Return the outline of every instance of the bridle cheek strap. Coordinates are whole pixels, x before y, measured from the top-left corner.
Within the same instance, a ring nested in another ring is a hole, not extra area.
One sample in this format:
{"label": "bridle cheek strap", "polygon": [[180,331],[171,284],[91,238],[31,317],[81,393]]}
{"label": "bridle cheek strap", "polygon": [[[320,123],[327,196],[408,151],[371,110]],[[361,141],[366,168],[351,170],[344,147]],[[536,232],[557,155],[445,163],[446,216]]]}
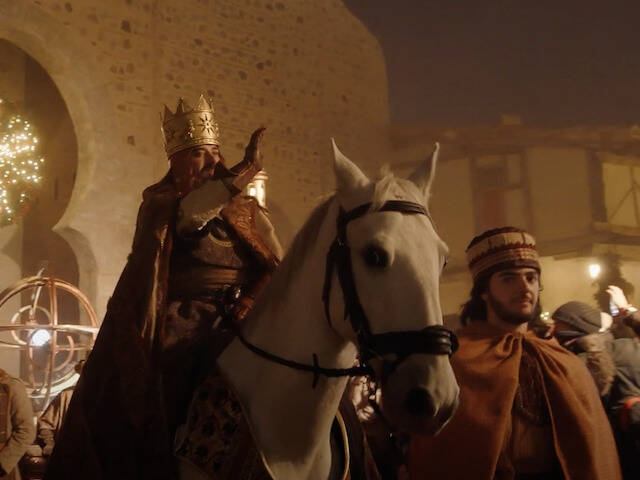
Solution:
{"label": "bridle cheek strap", "polygon": [[[337,270],[337,274],[344,298],[345,308],[344,317],[349,319],[359,345],[361,364],[366,365],[370,358],[394,353],[397,357],[395,366],[412,354],[452,355],[458,347],[457,339],[454,333],[445,327],[439,325],[427,327],[421,330],[372,334],[369,322],[358,296],[353,274],[350,248],[347,243],[346,230],[348,222],[366,214],[370,210],[371,204],[365,204],[347,212],[341,209],[337,219],[337,235],[327,255],[323,299],[326,318],[331,326],[330,307],[330,294],[334,265]],[[421,214],[431,218],[425,208],[417,203],[402,201],[388,201],[377,211],[394,211],[406,214]]]}

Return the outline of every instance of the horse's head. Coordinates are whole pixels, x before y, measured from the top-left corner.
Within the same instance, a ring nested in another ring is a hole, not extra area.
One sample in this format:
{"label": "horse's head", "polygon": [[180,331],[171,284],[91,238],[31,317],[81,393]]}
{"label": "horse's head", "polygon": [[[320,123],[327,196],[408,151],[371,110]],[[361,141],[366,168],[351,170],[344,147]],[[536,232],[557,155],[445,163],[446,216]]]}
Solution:
{"label": "horse's head", "polygon": [[[337,182],[337,198],[343,211],[341,215],[347,217],[343,223],[343,241],[347,246],[353,288],[361,308],[350,309],[351,322],[342,320],[342,315],[332,319],[332,326],[344,337],[355,343],[380,382],[382,394],[381,408],[385,418],[398,429],[406,432],[434,434],[446,424],[457,406],[459,390],[447,355],[455,348],[455,337],[442,327],[442,314],[439,299],[439,278],[447,257],[448,248],[437,234],[427,209],[428,200],[437,158],[437,146],[430,158],[406,180],[395,178],[390,174],[376,182],[371,181],[363,172],[340,152],[334,144],[335,170]],[[344,273],[338,275],[347,307],[353,303]],[[369,203],[370,207],[358,212],[358,207]],[[341,234],[338,219],[338,239]]]}

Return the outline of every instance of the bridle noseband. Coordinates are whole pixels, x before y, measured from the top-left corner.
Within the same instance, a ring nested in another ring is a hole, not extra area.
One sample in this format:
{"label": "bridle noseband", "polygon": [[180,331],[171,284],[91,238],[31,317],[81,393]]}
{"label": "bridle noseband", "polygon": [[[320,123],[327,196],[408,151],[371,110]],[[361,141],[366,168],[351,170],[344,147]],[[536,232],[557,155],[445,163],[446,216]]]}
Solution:
{"label": "bridle noseband", "polygon": [[[324,305],[326,318],[331,326],[330,307],[330,296],[333,273],[335,267],[343,295],[345,304],[344,319],[348,317],[357,339],[359,350],[359,366],[345,369],[324,368],[319,365],[316,354],[313,354],[313,365],[305,364],[282,358],[264,350],[250,343],[238,332],[239,339],[250,350],[268,360],[299,370],[308,371],[314,374],[313,384],[315,388],[320,375],[331,377],[362,375],[374,376],[374,372],[369,363],[369,359],[395,353],[397,359],[387,371],[391,371],[410,355],[417,353],[439,355],[452,355],[458,347],[457,339],[454,333],[445,327],[438,325],[412,331],[398,331],[376,334],[371,333],[370,324],[358,296],[352,271],[351,250],[347,242],[346,229],[349,222],[370,213],[371,203],[367,203],[345,212],[341,206],[337,219],[337,234],[327,254],[324,284],[322,298]],[[411,215],[417,214],[424,215],[432,221],[428,211],[418,203],[396,200],[386,201],[376,212],[398,212]]]}

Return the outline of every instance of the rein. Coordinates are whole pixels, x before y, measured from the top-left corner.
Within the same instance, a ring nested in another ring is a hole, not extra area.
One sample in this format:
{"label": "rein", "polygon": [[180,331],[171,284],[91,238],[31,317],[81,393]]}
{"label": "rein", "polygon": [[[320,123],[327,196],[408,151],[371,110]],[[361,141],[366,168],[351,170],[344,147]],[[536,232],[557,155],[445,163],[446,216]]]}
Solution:
{"label": "rein", "polygon": [[367,365],[363,365],[347,368],[327,368],[319,366],[317,355],[313,352],[313,364],[311,365],[286,359],[266,351],[249,342],[243,335],[237,332],[237,335],[243,345],[254,353],[268,360],[297,370],[306,371],[313,373],[313,387],[314,389],[320,376],[332,377],[353,376],[370,376],[374,373],[372,368]]}
{"label": "rein", "polygon": [[[397,358],[384,371],[388,374],[410,355],[416,353],[451,356],[458,348],[457,338],[452,331],[441,325],[429,326],[420,330],[391,332],[372,334],[369,321],[359,300],[352,269],[351,250],[347,242],[346,229],[349,222],[370,213],[371,203],[367,203],[345,212],[341,206],[337,219],[337,234],[329,249],[327,255],[324,284],[322,297],[326,318],[331,326],[329,305],[333,272],[336,268],[345,303],[344,319],[349,318],[358,342],[359,352],[359,365],[351,368],[326,368],[319,365],[317,355],[313,353],[313,364],[307,364],[287,359],[266,351],[249,342],[238,329],[236,333],[242,344],[252,352],[270,361],[294,369],[313,373],[314,389],[320,376],[334,377],[367,375],[374,378],[375,372],[368,362],[372,358],[394,353]],[[406,201],[392,200],[383,204],[377,212],[398,212],[409,215],[424,215],[433,223],[428,211],[420,204]]]}

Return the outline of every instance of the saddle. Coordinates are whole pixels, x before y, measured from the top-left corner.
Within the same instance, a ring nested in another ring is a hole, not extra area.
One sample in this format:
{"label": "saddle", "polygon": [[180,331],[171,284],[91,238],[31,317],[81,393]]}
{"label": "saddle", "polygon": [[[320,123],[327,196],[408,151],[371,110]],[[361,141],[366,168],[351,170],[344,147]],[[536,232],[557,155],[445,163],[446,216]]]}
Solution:
{"label": "saddle", "polygon": [[[274,478],[267,465],[264,457],[257,447],[240,402],[235,393],[225,378],[216,367],[198,388],[193,397],[184,429],[178,432],[176,438],[175,455],[182,460],[187,462],[209,476],[213,480],[226,480],[231,478],[241,480],[270,480]],[[351,480],[359,477],[350,477],[350,446],[345,421],[339,411],[334,421],[331,432],[332,440],[338,447],[338,454],[332,463],[330,479],[341,480]]]}

